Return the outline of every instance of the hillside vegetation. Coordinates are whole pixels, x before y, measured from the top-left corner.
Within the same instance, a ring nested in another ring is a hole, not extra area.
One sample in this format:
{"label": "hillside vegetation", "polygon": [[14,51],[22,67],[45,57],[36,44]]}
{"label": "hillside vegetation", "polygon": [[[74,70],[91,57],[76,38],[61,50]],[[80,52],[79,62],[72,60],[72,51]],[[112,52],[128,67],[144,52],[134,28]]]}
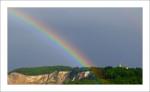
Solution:
{"label": "hillside vegetation", "polygon": [[20,68],[10,71],[9,74],[13,72],[15,72],[27,75],[34,75],[47,74],[51,73],[55,71],[69,71],[73,68],[65,66],[44,66],[42,67],[36,67],[24,68]]}
{"label": "hillside vegetation", "polygon": [[[69,73],[63,83],[64,84],[142,84],[142,69],[140,68],[134,68],[116,67],[110,67],[112,66],[106,67],[77,67],[59,66],[45,66],[47,67],[42,67],[26,68],[22,68],[16,69],[10,72],[9,73],[9,74],[15,72],[20,73],[26,75],[34,75],[49,74],[58,71],[68,71]],[[85,71],[89,71],[90,73],[88,77],[82,78],[78,78],[82,72],[87,72]]]}

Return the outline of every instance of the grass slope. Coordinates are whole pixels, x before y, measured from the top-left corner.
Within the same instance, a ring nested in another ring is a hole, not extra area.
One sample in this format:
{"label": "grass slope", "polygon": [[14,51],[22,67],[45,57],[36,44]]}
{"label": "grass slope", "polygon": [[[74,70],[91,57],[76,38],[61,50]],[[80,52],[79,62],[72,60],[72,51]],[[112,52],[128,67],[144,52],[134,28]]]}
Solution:
{"label": "grass slope", "polygon": [[55,71],[61,71],[59,70],[64,71],[65,71],[69,70],[67,71],[71,70],[71,67],[63,66],[45,66],[41,67],[37,67],[25,68],[19,68],[9,72],[10,75],[11,72],[15,72],[27,75],[34,75],[47,74],[51,73]]}

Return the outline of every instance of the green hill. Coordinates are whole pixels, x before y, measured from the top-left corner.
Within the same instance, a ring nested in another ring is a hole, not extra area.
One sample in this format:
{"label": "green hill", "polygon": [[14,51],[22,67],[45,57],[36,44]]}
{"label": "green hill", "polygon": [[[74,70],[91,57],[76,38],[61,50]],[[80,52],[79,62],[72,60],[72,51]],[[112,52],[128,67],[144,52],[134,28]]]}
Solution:
{"label": "green hill", "polygon": [[47,74],[51,73],[55,71],[61,71],[59,70],[64,71],[68,70],[68,71],[72,69],[71,67],[65,66],[43,66],[41,67],[34,67],[24,68],[20,68],[10,71],[9,74],[12,72],[15,72],[27,75],[34,75]]}
{"label": "green hill", "polygon": [[[60,66],[45,66],[41,67],[37,67],[27,68],[22,68],[16,69],[8,73],[16,72],[19,73],[26,75],[36,75],[45,74],[49,74],[56,71],[68,71],[70,72],[68,77],[67,80],[64,81],[64,84],[142,84],[142,68],[133,68],[117,67],[110,67],[112,66],[106,67],[76,67]],[[85,71],[89,71],[92,73],[86,78],[82,78],[84,79],[72,81],[73,78],[78,76],[78,74]]]}

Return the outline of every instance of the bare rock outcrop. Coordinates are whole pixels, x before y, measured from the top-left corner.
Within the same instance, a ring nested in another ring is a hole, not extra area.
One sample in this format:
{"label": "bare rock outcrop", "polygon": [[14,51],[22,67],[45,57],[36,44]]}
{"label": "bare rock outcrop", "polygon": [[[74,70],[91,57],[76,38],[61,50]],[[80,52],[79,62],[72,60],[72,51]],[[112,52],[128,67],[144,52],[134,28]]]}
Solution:
{"label": "bare rock outcrop", "polygon": [[70,71],[55,71],[49,74],[33,75],[35,76],[20,74],[22,73],[13,72],[8,75],[8,84],[63,84],[65,80],[69,80],[69,79],[73,81],[78,80],[80,80],[86,78],[90,75],[90,71],[79,72],[79,73],[73,76],[74,77],[70,79]]}
{"label": "bare rock outcrop", "polygon": [[60,72],[56,71],[49,74],[46,74],[31,76],[18,73],[14,72],[9,74],[8,77],[8,84],[62,84],[66,79],[69,75],[69,71],[58,71]]}

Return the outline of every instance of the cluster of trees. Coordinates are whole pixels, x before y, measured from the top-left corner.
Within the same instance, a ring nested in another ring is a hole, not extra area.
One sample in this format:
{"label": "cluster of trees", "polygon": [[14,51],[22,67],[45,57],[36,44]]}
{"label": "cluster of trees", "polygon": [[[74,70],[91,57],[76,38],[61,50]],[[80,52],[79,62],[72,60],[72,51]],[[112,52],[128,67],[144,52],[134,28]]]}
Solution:
{"label": "cluster of trees", "polygon": [[77,80],[73,81],[70,80],[64,83],[69,84],[142,84],[142,69],[140,68],[128,68],[128,69],[124,67],[114,67],[108,66],[110,67],[99,68],[101,67],[84,67],[80,68],[76,67],[77,68],[72,68],[70,75],[70,79],[72,79],[73,76],[77,75],[77,73],[84,71],[91,71],[91,75],[87,78],[81,80]]}
{"label": "cluster of trees", "polygon": [[104,71],[103,75],[104,73],[104,79],[110,80],[112,83],[119,84],[123,84],[121,83],[128,84],[142,84],[142,69],[140,68],[131,68],[127,69],[122,67],[114,67],[116,68],[109,67],[105,67],[103,73]]}

